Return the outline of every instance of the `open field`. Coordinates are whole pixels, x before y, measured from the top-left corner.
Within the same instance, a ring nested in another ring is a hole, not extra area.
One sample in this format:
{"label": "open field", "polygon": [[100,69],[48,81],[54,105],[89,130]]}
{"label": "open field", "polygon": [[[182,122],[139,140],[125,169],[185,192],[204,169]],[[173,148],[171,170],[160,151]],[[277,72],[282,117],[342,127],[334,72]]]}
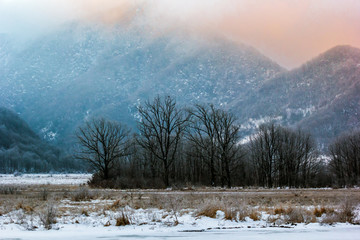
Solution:
{"label": "open field", "polygon": [[91,178],[91,174],[22,174],[18,175],[8,174],[0,174],[0,184],[3,185],[75,185],[86,184],[89,179]]}
{"label": "open field", "polygon": [[[83,184],[68,183],[68,181],[54,181],[58,184],[50,184],[41,180],[36,185],[32,179],[29,184],[23,181],[19,183],[8,181],[4,183],[0,181],[0,231],[10,238],[17,237],[24,239],[37,233],[47,238],[51,232],[68,232],[90,229],[99,233],[112,232],[103,236],[113,236],[117,234],[135,234],[139,230],[147,232],[147,236],[168,233],[182,236],[187,232],[196,239],[199,233],[217,232],[247,234],[246,229],[252,229],[252,233],[257,234],[263,231],[276,235],[280,230],[271,230],[275,227],[289,233],[298,232],[309,233],[321,231],[326,232],[350,228],[339,235],[350,237],[342,239],[352,239],[350,233],[359,235],[360,211],[359,207],[360,199],[360,189],[231,189],[199,188],[170,190],[130,190],[92,189]],[[68,175],[71,180],[75,176]],[[0,179],[8,179],[2,176]],[[5,235],[1,234],[0,239]]]}

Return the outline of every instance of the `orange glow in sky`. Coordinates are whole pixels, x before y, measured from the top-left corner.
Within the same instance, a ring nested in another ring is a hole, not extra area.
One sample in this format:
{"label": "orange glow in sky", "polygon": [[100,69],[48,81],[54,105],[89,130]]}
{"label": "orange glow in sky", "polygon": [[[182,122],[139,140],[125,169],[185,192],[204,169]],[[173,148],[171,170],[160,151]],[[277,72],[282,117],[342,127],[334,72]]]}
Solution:
{"label": "orange glow in sky", "polygon": [[18,27],[26,28],[26,24],[39,25],[47,23],[46,29],[51,29],[52,25],[58,24],[76,19],[83,19],[110,25],[129,19],[133,16],[140,14],[144,16],[144,24],[158,34],[164,34],[170,31],[185,31],[206,36],[224,37],[239,43],[244,43],[252,46],[285,67],[290,68],[296,67],[334,46],[347,44],[360,48],[360,1],[356,0],[31,0],[0,0],[0,31],[12,30]]}

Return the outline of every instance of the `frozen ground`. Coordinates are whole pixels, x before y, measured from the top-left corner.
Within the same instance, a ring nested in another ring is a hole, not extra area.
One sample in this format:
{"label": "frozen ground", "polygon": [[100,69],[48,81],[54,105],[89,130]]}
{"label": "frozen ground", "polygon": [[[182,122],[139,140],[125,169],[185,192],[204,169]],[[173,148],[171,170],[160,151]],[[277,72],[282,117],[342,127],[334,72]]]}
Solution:
{"label": "frozen ground", "polygon": [[76,185],[85,184],[91,178],[91,174],[23,174],[19,175],[9,174],[0,174],[0,185],[44,185],[48,184],[55,185]]}
{"label": "frozen ground", "polygon": [[[358,190],[337,190],[325,189],[308,191],[302,190],[234,190],[221,192],[204,190],[196,191],[171,191],[129,192],[92,189],[89,194],[93,194],[94,198],[84,201],[75,200],[71,197],[82,191],[77,185],[87,182],[91,175],[77,174],[25,174],[20,176],[8,175],[0,175],[0,185],[29,186],[25,189],[19,188],[19,195],[4,194],[0,195],[0,240],[57,239],[85,240],[98,239],[165,239],[180,239],[221,240],[245,239],[310,240],[339,240],[360,239],[360,225],[354,225],[346,223],[337,223],[330,225],[319,223],[324,216],[316,218],[310,223],[290,224],[286,222],[286,215],[270,215],[272,205],[268,206],[266,211],[262,203],[275,198],[277,193],[279,199],[284,198],[288,199],[301,198],[302,204],[294,207],[311,213],[317,204],[316,198],[330,199],[328,193],[340,196],[353,193],[356,199]],[[260,213],[259,219],[255,221],[249,217],[238,221],[225,220],[223,211],[217,210],[216,216],[212,218],[197,214],[198,209],[194,209],[194,200],[190,201],[190,208],[181,208],[178,204],[186,202],[185,198],[197,200],[204,198],[208,200],[220,198],[215,204],[224,204],[231,199],[238,199],[243,208],[249,207],[256,210]],[[52,230],[46,230],[41,218],[49,204],[54,205],[57,210],[56,222],[52,226]],[[127,215],[132,225],[122,226],[116,226],[118,220],[123,214]],[[360,223],[360,210],[359,205],[355,211],[355,222]],[[48,192],[47,200],[43,200],[43,188]],[[257,201],[253,207],[247,205],[250,201]],[[276,217],[277,221],[269,221],[270,217]],[[310,201],[310,205],[301,205]],[[158,205],[152,204],[158,200]],[[155,205],[163,207],[150,207]]]}
{"label": "frozen ground", "polygon": [[12,229],[0,230],[0,239],[12,239],[25,240],[36,239],[41,240],[50,239],[54,240],[61,239],[81,240],[104,239],[130,239],[134,240],[141,239],[189,239],[187,240],[198,239],[215,240],[224,239],[228,240],[243,239],[249,240],[256,239],[297,240],[295,239],[304,240],[353,240],[360,239],[360,227],[355,225],[339,224],[335,226],[321,226],[318,224],[311,224],[307,225],[302,225],[291,228],[249,228],[227,229],[215,229],[202,232],[182,232],[187,229],[182,226],[178,227],[158,228],[153,229],[148,226],[106,227],[108,228],[91,227],[80,225],[73,225],[67,226],[58,230],[40,231],[24,231],[18,230],[16,225]]}
{"label": "frozen ground", "polygon": [[[102,199],[85,202],[74,202],[70,200],[62,200],[56,208],[65,210],[62,216],[57,218],[57,223],[53,224],[51,230],[45,230],[38,214],[33,213],[26,215],[24,210],[19,209],[0,216],[0,240],[7,239],[16,239],[20,240],[33,239],[65,239],[80,240],[103,239],[190,239],[200,239],[213,240],[225,239],[229,240],[236,239],[275,239],[280,240],[284,239],[319,240],[342,239],[340,240],[360,239],[360,225],[354,225],[346,223],[338,223],[331,225],[316,223],[304,224],[271,223],[266,220],[270,216],[263,211],[260,219],[255,221],[247,217],[242,221],[232,221],[224,219],[224,212],[218,210],[215,218],[197,216],[192,209],[184,209],[178,211],[152,208],[148,209],[135,209],[128,207],[104,210],[114,201]],[[116,226],[117,219],[124,213],[129,217],[131,225],[123,226]],[[87,211],[81,210],[86,205]],[[93,209],[93,213],[87,210]],[[102,210],[96,211],[97,208]]]}

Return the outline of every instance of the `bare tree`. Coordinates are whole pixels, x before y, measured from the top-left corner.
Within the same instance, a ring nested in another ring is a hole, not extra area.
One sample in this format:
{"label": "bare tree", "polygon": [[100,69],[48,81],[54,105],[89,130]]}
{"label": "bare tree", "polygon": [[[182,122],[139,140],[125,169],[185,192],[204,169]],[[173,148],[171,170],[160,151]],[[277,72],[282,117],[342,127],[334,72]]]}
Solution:
{"label": "bare tree", "polygon": [[250,145],[250,155],[255,168],[258,182],[258,184],[269,187],[280,186],[307,186],[316,173],[318,164],[316,147],[315,143],[310,134],[305,133],[299,129],[297,131],[279,126],[274,123],[266,124],[260,126],[255,136],[251,138]]}
{"label": "bare tree", "polygon": [[125,127],[118,123],[100,118],[101,119],[96,119],[86,122],[84,126],[79,127],[76,133],[77,140],[79,147],[76,157],[87,162],[100,174],[103,179],[110,179],[110,170],[114,167],[116,162],[121,158],[129,155],[129,146],[128,141],[129,130]]}
{"label": "bare tree", "polygon": [[217,148],[216,143],[217,139],[215,133],[214,123],[216,122],[214,111],[214,107],[211,105],[208,107],[204,105],[195,105],[195,109],[191,110],[191,124],[189,130],[188,139],[192,142],[194,146],[197,150],[196,155],[203,159],[204,159],[208,166],[210,171],[210,182],[211,186],[216,186],[216,166],[215,168],[216,152]]}
{"label": "bare tree", "polygon": [[204,159],[208,166],[210,171],[210,181],[212,186],[216,185],[216,176],[220,177],[221,186],[227,185],[229,188],[232,185],[231,176],[235,166],[239,159],[239,155],[236,154],[239,148],[237,145],[239,138],[238,134],[239,130],[239,126],[235,124],[236,118],[230,113],[220,109],[215,108],[214,105],[204,106],[206,105],[195,105],[195,109],[191,110],[191,124],[189,130],[188,138],[198,150],[197,154],[200,154],[201,158]]}
{"label": "bare tree", "polygon": [[332,171],[335,175],[339,184],[343,186],[346,185],[355,185],[360,183],[360,130],[341,136],[337,139],[329,146],[329,150],[331,157],[330,166]]}
{"label": "bare tree", "polygon": [[224,186],[226,181],[226,183],[229,188],[232,186],[232,172],[236,169],[240,159],[238,154],[239,146],[238,142],[239,140],[239,125],[235,124],[236,119],[234,115],[221,109],[213,110],[215,117],[215,122],[214,126],[217,142],[218,152],[220,160],[221,166],[221,185]]}
{"label": "bare tree", "polygon": [[251,137],[250,142],[251,154],[253,161],[256,166],[257,171],[257,175],[259,178],[259,184],[269,187],[273,187],[273,178],[275,170],[276,154],[279,144],[278,130],[273,122],[272,124],[265,125],[261,125],[258,130],[254,137]]}
{"label": "bare tree", "polygon": [[162,164],[163,172],[163,181],[166,186],[170,186],[170,168],[173,164],[183,134],[188,122],[188,117],[183,110],[179,110],[176,106],[176,101],[169,96],[162,98],[157,95],[152,102],[148,101],[143,105],[138,107],[138,111],[140,115],[141,119],[138,124],[139,130],[141,135],[138,139],[139,144],[145,149],[151,152],[155,158],[159,160]]}

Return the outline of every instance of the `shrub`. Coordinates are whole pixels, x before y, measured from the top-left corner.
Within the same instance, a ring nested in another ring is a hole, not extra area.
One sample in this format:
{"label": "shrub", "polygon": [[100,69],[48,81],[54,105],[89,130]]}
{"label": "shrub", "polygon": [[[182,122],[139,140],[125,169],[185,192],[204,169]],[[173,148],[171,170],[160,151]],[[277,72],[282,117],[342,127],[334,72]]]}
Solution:
{"label": "shrub", "polygon": [[16,186],[7,185],[9,186],[2,185],[4,186],[0,186],[0,194],[8,195],[12,195],[19,194],[22,192],[20,192],[18,187]]}
{"label": "shrub", "polygon": [[40,195],[39,195],[41,200],[46,201],[48,199],[48,195],[49,195],[48,191],[45,187],[40,193]]}
{"label": "shrub", "polygon": [[334,212],[332,213],[326,213],[325,217],[322,218],[320,222],[321,225],[325,224],[332,225],[336,223],[341,221],[341,220],[338,213]]}
{"label": "shrub", "polygon": [[353,223],[354,218],[355,214],[355,209],[357,204],[355,202],[348,199],[345,199],[345,200],[341,206],[340,207],[339,215],[341,223],[342,222],[346,222]]}
{"label": "shrub", "polygon": [[239,209],[238,214],[238,220],[240,221],[244,221],[246,220],[246,216],[247,218],[250,214],[250,211],[248,207],[244,206],[243,206]]}
{"label": "shrub", "polygon": [[84,187],[80,187],[79,189],[72,194],[72,200],[75,201],[88,201],[92,199],[93,197],[91,193],[88,188]]}
{"label": "shrub", "polygon": [[291,223],[300,223],[304,222],[304,217],[302,212],[301,209],[297,208],[288,208],[286,212],[285,217],[286,222]]}
{"label": "shrub", "polygon": [[48,230],[52,228],[52,225],[56,223],[56,219],[57,211],[56,207],[52,204],[48,204],[45,209],[40,215],[40,220],[46,229]]}
{"label": "shrub", "polygon": [[269,217],[268,215],[267,221],[268,223],[272,223],[274,225],[278,225],[278,226],[284,223],[283,219],[279,216],[270,215]]}
{"label": "shrub", "polygon": [[312,211],[308,210],[303,210],[303,213],[304,223],[308,224],[309,223],[315,223],[317,220],[315,216]]}

